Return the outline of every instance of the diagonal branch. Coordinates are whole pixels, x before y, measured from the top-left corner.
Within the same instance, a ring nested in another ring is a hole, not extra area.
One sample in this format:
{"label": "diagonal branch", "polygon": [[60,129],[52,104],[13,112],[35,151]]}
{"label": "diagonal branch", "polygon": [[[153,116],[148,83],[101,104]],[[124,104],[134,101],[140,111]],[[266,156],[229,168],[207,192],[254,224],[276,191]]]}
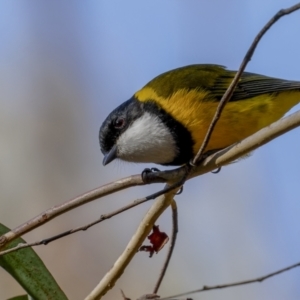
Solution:
{"label": "diagonal branch", "polygon": [[268,274],[254,279],[247,280],[235,282],[227,284],[223,284],[212,286],[208,286],[206,285],[201,288],[196,290],[183,293],[168,297],[160,298],[160,300],[174,299],[175,298],[193,294],[211,290],[222,289],[236,286],[245,285],[253,283],[261,282],[265,280],[280,274],[288,271],[295,268],[300,267],[300,263],[297,263],[287,267]]}

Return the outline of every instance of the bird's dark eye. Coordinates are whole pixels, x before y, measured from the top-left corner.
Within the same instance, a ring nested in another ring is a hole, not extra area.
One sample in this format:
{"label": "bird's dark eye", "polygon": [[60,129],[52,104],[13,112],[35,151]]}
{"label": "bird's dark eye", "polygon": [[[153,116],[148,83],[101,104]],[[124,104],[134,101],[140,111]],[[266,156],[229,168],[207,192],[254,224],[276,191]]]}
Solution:
{"label": "bird's dark eye", "polygon": [[113,125],[116,129],[120,129],[124,127],[125,125],[125,119],[121,117],[120,117],[116,119],[115,119],[113,123]]}

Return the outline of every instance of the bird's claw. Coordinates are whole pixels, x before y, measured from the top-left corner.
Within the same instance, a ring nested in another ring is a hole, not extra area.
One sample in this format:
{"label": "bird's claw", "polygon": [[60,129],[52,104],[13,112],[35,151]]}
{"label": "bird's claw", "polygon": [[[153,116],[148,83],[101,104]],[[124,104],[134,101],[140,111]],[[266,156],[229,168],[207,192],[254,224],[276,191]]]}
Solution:
{"label": "bird's claw", "polygon": [[142,172],[141,174],[142,178],[143,181],[146,182],[147,182],[147,175],[151,173],[157,172],[161,171],[159,169],[155,168],[145,168]]}
{"label": "bird's claw", "polygon": [[216,170],[211,172],[211,173],[216,174],[220,172],[222,167],[218,167]]}

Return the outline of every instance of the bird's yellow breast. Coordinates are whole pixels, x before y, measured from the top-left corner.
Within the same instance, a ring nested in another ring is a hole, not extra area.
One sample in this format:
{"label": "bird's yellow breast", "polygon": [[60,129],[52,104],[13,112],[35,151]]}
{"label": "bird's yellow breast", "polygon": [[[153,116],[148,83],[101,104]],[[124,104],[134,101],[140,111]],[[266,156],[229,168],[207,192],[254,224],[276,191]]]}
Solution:
{"label": "bird's yellow breast", "polygon": [[[268,94],[264,94],[254,97],[237,101],[228,102],[214,130],[208,145],[206,151],[224,148],[245,138],[282,117],[283,115],[300,101],[300,91],[283,91],[278,93]],[[183,89],[178,90],[167,98],[160,96],[150,87],[145,87],[134,95],[139,101],[144,102],[151,100],[154,102],[189,130],[195,143],[193,151],[195,155],[199,149],[214,115],[219,102],[209,97],[209,92],[199,89],[195,89],[191,90]]]}

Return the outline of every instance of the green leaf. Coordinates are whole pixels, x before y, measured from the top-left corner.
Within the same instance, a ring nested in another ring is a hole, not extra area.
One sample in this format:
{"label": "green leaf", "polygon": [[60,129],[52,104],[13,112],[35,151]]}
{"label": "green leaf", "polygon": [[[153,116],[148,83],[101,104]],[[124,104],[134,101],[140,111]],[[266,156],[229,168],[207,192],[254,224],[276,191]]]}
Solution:
{"label": "green leaf", "polygon": [[[67,298],[50,273],[42,261],[32,248],[24,248],[8,254],[0,256],[0,266],[4,268],[9,273],[12,275],[32,298],[38,300],[67,300]],[[3,250],[16,246],[20,243],[27,243],[22,239],[17,237],[17,239],[9,243]],[[0,223],[0,236],[11,230]],[[27,298],[19,298],[23,300]]]}

